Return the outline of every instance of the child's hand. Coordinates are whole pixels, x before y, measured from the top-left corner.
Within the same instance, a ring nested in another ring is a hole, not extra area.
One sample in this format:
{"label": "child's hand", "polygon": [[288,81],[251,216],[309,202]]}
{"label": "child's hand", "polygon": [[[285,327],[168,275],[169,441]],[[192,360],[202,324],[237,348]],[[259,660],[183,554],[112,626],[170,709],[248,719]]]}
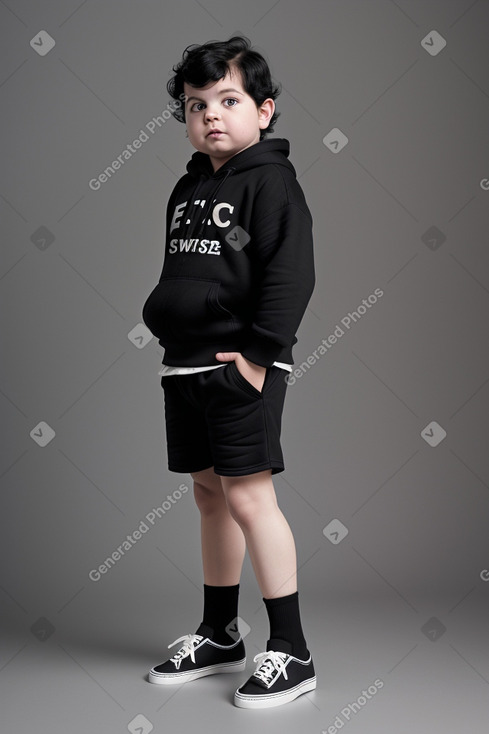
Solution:
{"label": "child's hand", "polygon": [[221,361],[235,361],[237,369],[245,379],[249,382],[261,393],[264,384],[267,368],[256,364],[248,360],[239,352],[227,352],[225,353],[216,353],[216,358]]}

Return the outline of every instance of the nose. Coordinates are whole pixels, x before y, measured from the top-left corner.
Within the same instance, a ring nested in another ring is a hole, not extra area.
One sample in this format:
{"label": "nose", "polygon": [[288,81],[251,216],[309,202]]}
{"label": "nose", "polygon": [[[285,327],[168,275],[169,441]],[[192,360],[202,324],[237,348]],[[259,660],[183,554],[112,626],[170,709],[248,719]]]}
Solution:
{"label": "nose", "polygon": [[205,112],[205,120],[207,121],[214,120],[219,118],[219,113],[217,108],[209,105],[207,105]]}

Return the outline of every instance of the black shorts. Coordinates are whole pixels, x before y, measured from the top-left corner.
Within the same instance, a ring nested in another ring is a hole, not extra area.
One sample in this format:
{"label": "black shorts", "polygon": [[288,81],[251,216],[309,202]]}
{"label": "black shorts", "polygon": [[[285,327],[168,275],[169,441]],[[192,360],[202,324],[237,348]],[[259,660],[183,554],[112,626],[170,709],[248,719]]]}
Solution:
{"label": "black shorts", "polygon": [[165,420],[169,471],[186,473],[195,472],[214,466],[215,474],[227,476],[241,476],[270,469],[273,475],[285,469],[280,441],[281,422],[287,384],[286,380],[288,373],[280,367],[272,366],[267,368],[264,384],[261,392],[242,376],[233,360],[223,366],[209,371],[161,376],[161,385],[164,391]]}

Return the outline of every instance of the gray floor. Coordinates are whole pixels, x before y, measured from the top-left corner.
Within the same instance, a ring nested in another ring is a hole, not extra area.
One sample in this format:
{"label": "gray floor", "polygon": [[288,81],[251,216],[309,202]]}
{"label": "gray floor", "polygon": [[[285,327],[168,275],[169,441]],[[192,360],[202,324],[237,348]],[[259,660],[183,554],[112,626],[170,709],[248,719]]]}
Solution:
{"label": "gray floor", "polygon": [[301,589],[301,607],[306,635],[315,660],[318,683],[317,689],[282,707],[258,712],[238,709],[232,703],[234,689],[254,670],[253,656],[262,651],[268,629],[265,611],[247,564],[241,586],[240,616],[250,628],[246,638],[248,662],[246,674],[220,675],[169,688],[149,684],[145,678],[149,667],[169,656],[166,646],[200,622],[202,595],[188,584],[167,598],[151,589],[151,570],[134,577],[131,588],[122,589],[108,573],[103,587],[92,584],[77,595],[77,604],[68,604],[46,621],[26,629],[27,615],[5,594],[2,605],[3,627],[10,631],[2,645],[0,671],[2,732],[111,733],[130,731],[135,733],[217,731],[282,733],[286,731],[376,734],[380,732],[442,734],[465,732],[486,734],[489,729],[489,641],[487,631],[489,584],[476,585],[455,607],[452,600],[409,597],[412,608],[394,592],[381,597],[329,599],[327,591]]}

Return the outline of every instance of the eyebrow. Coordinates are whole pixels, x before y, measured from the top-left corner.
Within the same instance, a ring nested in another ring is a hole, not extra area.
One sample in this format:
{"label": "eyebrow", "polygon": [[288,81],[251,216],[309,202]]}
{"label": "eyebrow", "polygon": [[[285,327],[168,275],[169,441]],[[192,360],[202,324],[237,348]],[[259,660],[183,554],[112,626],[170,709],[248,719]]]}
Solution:
{"label": "eyebrow", "polygon": [[[231,88],[228,89],[220,90],[219,94],[225,94],[231,92],[233,92],[239,94],[243,96],[243,93],[238,90]],[[193,96],[189,96],[191,97],[187,97],[187,103],[194,100],[196,101],[200,101],[204,102],[206,101],[201,98],[200,98]]]}

